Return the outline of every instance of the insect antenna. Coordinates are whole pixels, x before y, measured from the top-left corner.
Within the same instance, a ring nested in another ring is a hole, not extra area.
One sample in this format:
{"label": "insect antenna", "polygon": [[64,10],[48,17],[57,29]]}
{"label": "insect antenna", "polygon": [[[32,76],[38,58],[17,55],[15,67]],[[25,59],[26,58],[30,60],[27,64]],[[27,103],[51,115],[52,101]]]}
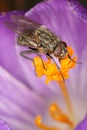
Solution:
{"label": "insect antenna", "polygon": [[75,63],[80,64],[82,64],[82,62],[80,62],[73,60],[69,54],[68,52],[68,58]]}

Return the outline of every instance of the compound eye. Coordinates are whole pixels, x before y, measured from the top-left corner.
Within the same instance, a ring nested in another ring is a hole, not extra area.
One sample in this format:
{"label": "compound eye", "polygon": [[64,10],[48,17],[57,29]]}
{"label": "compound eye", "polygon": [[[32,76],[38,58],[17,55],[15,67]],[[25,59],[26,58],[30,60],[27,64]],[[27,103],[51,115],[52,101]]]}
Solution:
{"label": "compound eye", "polygon": [[67,43],[63,41],[61,41],[61,43],[62,47],[68,48],[67,47]]}
{"label": "compound eye", "polygon": [[54,54],[54,55],[58,57],[58,55],[59,57],[62,51],[62,47],[60,46],[59,46],[55,49]]}

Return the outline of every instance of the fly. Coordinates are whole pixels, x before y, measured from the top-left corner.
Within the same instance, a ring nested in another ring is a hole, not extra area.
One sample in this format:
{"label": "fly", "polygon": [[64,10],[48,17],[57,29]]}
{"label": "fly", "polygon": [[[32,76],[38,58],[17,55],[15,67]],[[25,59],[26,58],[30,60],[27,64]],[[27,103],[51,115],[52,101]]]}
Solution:
{"label": "fly", "polygon": [[[75,62],[70,56],[67,49],[67,45],[66,42],[63,41],[59,38],[49,29],[46,26],[42,25],[41,25],[23,16],[19,15],[12,15],[11,17],[11,21],[9,21],[5,23],[8,28],[13,31],[17,33],[18,35],[17,39],[17,43],[21,46],[24,46],[28,49],[21,52],[20,51],[20,55],[32,61],[34,60],[29,57],[28,58],[28,54],[33,53],[37,55],[42,59],[41,56],[41,54],[45,54],[45,55],[53,60],[57,66],[58,70],[59,70],[63,80],[64,80],[64,78],[60,69],[58,65],[54,59],[52,55],[52,54],[56,57],[57,57],[59,61],[64,58],[67,54],[69,58],[70,59],[74,62]],[[42,62],[43,64],[43,59]],[[44,68],[44,63],[43,66]]]}

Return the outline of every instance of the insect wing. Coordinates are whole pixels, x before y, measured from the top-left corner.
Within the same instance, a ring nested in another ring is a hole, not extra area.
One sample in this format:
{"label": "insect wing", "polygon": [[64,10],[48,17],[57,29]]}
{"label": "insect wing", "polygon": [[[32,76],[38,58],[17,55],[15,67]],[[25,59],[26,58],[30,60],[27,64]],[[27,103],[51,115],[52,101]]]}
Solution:
{"label": "insect wing", "polygon": [[34,30],[41,26],[41,25],[29,19],[28,18],[21,15],[17,15],[15,14],[10,16],[10,20],[5,22],[5,25],[11,30],[15,32],[20,34],[20,33],[31,30]]}

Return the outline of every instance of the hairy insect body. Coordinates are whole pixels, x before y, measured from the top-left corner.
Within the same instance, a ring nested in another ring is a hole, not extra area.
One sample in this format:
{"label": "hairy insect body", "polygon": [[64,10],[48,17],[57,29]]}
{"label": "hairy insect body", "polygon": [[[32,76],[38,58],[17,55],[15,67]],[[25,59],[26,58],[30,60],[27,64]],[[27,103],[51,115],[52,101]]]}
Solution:
{"label": "hairy insect body", "polygon": [[37,49],[38,52],[45,53],[50,53],[54,52],[55,48],[59,46],[58,45],[60,46],[61,43],[59,38],[54,34],[47,28],[45,26],[41,26],[36,29],[31,31],[29,31],[25,32],[20,34],[18,37],[18,44],[25,46],[31,47],[32,48]]}

